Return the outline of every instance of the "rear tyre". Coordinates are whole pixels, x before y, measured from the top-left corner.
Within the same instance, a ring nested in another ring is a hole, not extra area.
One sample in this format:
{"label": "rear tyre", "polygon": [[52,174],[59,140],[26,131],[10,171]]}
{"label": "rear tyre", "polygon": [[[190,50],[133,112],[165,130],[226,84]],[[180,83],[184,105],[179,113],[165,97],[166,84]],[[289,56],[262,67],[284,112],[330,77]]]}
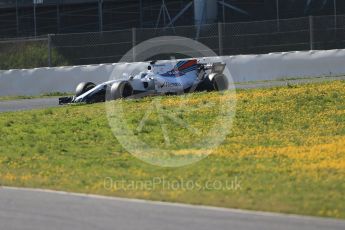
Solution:
{"label": "rear tyre", "polygon": [[77,97],[85,93],[90,90],[96,86],[94,83],[90,82],[83,82],[79,84],[76,89],[76,95]]}
{"label": "rear tyre", "polygon": [[228,89],[229,85],[227,77],[223,74],[217,74],[213,77],[212,81],[213,89],[216,91],[223,91]]}
{"label": "rear tyre", "polygon": [[117,82],[112,85],[110,91],[110,98],[107,99],[109,100],[115,100],[132,96],[134,93],[133,87],[132,87],[130,83],[126,81],[121,81],[123,82]]}

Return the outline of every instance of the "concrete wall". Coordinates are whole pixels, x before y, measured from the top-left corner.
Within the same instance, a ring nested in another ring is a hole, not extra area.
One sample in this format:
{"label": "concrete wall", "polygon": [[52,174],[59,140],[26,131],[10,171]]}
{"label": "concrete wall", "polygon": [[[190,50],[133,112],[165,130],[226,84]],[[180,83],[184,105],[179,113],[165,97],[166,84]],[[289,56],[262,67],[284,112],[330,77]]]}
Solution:
{"label": "concrete wall", "polygon": [[[262,55],[243,55],[223,57],[229,68],[235,82],[258,81],[263,80],[274,80],[288,78],[299,78],[308,77],[345,75],[345,50],[330,50],[328,51],[294,52],[278,53],[274,53]],[[121,63],[119,64],[107,64],[69,67],[43,68],[20,70],[12,70],[0,71],[0,96],[11,95],[37,95],[50,92],[73,92],[78,82],[89,81],[97,83],[107,81],[110,77],[115,66],[122,70],[138,65],[145,68],[146,64],[142,63],[131,64],[127,63]],[[204,58],[208,61],[214,60],[219,61],[219,58]]]}
{"label": "concrete wall", "polygon": [[274,80],[288,78],[319,77],[317,76],[334,76],[345,75],[345,49],[340,50],[314,51],[303,52],[301,51],[293,52],[275,53],[260,55],[246,55],[232,56],[226,59],[227,64],[230,66],[230,71],[235,82],[240,82],[264,80]]}

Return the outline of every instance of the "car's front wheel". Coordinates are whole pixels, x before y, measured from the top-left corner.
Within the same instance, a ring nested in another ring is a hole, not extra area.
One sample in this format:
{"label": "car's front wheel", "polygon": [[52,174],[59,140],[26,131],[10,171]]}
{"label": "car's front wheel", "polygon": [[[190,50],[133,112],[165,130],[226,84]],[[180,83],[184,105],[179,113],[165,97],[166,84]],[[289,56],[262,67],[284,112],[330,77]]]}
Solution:
{"label": "car's front wheel", "polygon": [[96,86],[94,83],[90,82],[83,82],[79,84],[76,89],[76,95],[77,97],[83,94],[92,89]]}

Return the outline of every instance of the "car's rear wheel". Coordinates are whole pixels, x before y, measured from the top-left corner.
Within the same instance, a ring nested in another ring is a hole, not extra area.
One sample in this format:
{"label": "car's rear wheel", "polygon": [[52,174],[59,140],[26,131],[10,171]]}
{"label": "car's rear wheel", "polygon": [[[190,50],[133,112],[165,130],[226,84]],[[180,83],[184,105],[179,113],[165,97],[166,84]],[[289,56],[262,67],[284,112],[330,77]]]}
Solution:
{"label": "car's rear wheel", "polygon": [[123,98],[127,98],[133,95],[134,93],[133,87],[131,85],[128,81],[123,81],[121,82],[117,82],[112,85],[110,91],[110,98],[107,99],[110,100],[115,100]]}
{"label": "car's rear wheel", "polygon": [[85,93],[90,90],[96,86],[94,83],[90,82],[83,82],[79,84],[76,89],[76,95],[77,97]]}
{"label": "car's rear wheel", "polygon": [[223,91],[228,89],[229,85],[227,77],[223,74],[216,74],[212,79],[212,84],[215,91]]}

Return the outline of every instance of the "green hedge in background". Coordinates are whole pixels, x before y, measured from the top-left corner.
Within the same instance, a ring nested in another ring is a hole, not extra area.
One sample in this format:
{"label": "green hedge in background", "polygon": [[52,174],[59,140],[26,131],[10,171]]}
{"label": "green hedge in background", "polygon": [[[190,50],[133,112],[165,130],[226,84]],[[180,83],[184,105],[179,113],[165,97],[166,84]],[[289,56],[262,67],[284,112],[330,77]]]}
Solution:
{"label": "green hedge in background", "polygon": [[[17,42],[12,42],[0,43],[0,70],[17,69],[35,68],[42,67],[48,67],[48,46],[47,41],[43,41]],[[68,60],[56,51],[57,50],[51,49],[51,60],[52,66],[61,66],[69,64]]]}

